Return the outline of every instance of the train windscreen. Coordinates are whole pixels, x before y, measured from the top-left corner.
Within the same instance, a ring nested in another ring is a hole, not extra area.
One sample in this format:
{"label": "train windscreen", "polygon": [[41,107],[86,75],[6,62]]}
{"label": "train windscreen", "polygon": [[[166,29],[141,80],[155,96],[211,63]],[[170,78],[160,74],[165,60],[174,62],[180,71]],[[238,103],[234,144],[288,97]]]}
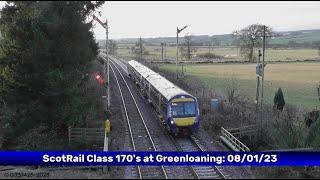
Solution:
{"label": "train windscreen", "polygon": [[172,105],[172,114],[174,118],[193,117],[194,117],[196,113],[196,111],[195,102],[173,102]]}

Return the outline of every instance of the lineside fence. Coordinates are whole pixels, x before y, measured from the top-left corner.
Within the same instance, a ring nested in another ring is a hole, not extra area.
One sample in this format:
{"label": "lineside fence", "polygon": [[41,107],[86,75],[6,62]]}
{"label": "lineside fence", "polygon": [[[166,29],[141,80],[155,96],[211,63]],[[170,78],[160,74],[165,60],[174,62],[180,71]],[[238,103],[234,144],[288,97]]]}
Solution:
{"label": "lineside fence", "polygon": [[73,141],[81,139],[83,139],[89,142],[104,142],[105,132],[104,133],[104,128],[74,128],[70,127],[69,126],[68,131],[69,144]]}
{"label": "lineside fence", "polygon": [[251,150],[244,144],[233,135],[229,131],[222,127],[221,128],[221,133],[220,140],[225,144],[231,149],[234,151],[241,151],[246,152]]}

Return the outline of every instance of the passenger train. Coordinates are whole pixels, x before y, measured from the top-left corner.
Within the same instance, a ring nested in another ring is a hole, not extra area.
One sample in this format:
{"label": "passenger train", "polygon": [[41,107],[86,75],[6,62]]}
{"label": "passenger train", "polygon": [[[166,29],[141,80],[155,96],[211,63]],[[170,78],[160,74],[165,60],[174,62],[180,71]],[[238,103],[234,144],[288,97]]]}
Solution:
{"label": "passenger train", "polygon": [[135,60],[128,61],[128,74],[135,82],[140,88],[143,94],[155,108],[158,113],[163,121],[167,126],[171,133],[175,135],[182,134],[191,134],[197,132],[199,128],[200,118],[198,100],[193,96],[172,83],[165,78]]}

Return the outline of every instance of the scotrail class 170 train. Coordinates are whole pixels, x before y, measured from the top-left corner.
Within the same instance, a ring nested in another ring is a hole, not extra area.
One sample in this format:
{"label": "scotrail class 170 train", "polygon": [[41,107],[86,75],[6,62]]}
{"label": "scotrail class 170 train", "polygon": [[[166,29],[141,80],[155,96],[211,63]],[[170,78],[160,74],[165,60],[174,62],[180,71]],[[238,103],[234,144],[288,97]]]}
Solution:
{"label": "scotrail class 170 train", "polygon": [[128,62],[128,74],[136,83],[140,88],[143,94],[155,108],[158,113],[169,129],[174,135],[182,134],[189,134],[197,132],[199,128],[200,118],[198,100],[193,96],[172,83],[168,80],[137,61],[132,60]]}

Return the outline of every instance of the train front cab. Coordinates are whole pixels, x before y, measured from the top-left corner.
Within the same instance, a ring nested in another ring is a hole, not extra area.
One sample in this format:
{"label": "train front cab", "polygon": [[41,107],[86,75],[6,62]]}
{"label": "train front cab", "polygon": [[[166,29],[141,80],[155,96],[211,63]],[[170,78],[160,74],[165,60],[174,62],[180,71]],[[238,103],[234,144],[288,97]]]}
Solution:
{"label": "train front cab", "polygon": [[169,126],[171,131],[174,135],[185,134],[191,134],[197,131],[199,127],[200,117],[199,112],[199,108],[197,99],[189,95],[180,95],[173,97],[169,102],[168,100],[167,113],[167,122]]}

